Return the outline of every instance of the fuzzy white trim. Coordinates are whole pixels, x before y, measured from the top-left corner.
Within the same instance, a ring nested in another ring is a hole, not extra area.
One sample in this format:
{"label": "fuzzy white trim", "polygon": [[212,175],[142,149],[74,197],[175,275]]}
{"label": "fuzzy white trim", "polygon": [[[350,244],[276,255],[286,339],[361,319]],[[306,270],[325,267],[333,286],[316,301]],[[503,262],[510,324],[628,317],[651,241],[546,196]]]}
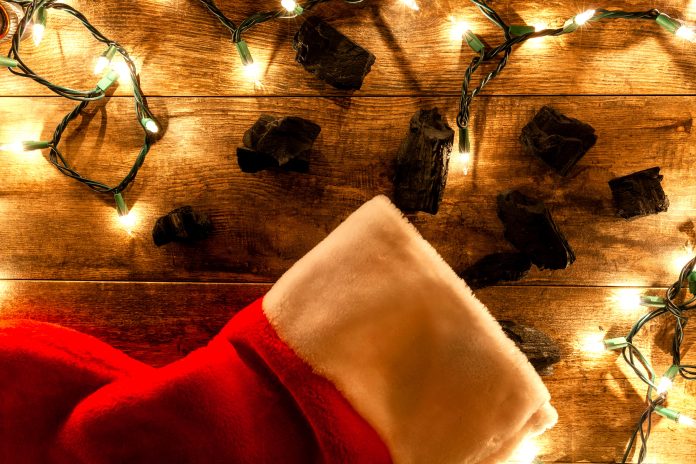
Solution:
{"label": "fuzzy white trim", "polygon": [[549,403],[550,395],[531,365],[472,292],[386,197],[380,196],[363,205],[323,241],[292,267],[273,287],[263,300],[264,312],[282,339],[319,373],[332,381],[354,407],[378,432],[389,448],[395,463],[493,463],[505,461],[525,437],[539,434],[556,423],[557,413]]}

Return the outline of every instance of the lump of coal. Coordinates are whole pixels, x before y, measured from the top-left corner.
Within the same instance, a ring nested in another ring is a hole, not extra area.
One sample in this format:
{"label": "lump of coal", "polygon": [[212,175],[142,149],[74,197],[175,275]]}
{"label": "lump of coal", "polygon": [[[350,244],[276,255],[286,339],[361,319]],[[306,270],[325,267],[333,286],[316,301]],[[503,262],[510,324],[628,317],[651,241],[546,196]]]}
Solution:
{"label": "lump of coal", "polygon": [[361,88],[364,78],[369,72],[375,60],[375,56],[345,36],[327,23],[315,17],[310,17],[302,25],[294,38],[293,47],[297,52],[296,59],[307,71],[336,88],[347,90],[356,90]]}
{"label": "lump of coal", "polygon": [[521,251],[529,256],[533,264],[542,269],[564,269],[575,261],[575,256],[573,251],[563,235],[554,222],[549,211],[543,202],[530,198],[518,191],[511,191],[497,195],[498,215],[504,226],[504,232],[505,238]]}
{"label": "lump of coal", "polygon": [[188,243],[204,239],[208,237],[212,230],[212,225],[208,218],[205,214],[198,213],[193,210],[191,206],[185,206],[174,210],[157,220],[152,233],[153,239],[156,246],[160,246],[174,241]]}
{"label": "lump of coal", "polygon": [[532,265],[530,258],[525,253],[495,253],[484,257],[468,268],[460,275],[472,289],[480,289],[504,281],[516,281],[521,279],[526,276]]}
{"label": "lump of coal", "polygon": [[549,106],[543,106],[529,123],[523,128],[520,140],[528,152],[539,158],[562,176],[565,176],[597,141],[594,128],[576,119],[567,117]]}
{"label": "lump of coal", "polygon": [[535,369],[542,375],[548,375],[552,373],[552,365],[560,361],[560,348],[547,334],[531,327],[516,323],[513,321],[503,320],[499,322],[506,334],[518,347],[527,357]]}
{"label": "lump of coal", "polygon": [[321,130],[320,126],[308,120],[299,117],[291,116],[277,118],[270,115],[265,114],[260,116],[253,126],[244,134],[243,141],[244,146],[237,149],[238,164],[243,172],[254,173],[265,169],[280,168],[287,170],[302,172],[307,172],[309,165],[309,155],[315,141]]}
{"label": "lump of coal", "polygon": [[609,184],[618,216],[627,219],[668,211],[669,202],[661,184],[663,176],[659,174],[660,168],[655,167],[610,180]]}
{"label": "lump of coal", "polygon": [[402,143],[399,149],[396,162],[395,187],[395,204],[404,211],[423,211],[433,214],[437,213],[446,183],[447,173],[450,155],[454,138],[454,132],[440,114],[437,107],[430,110],[418,110],[411,119],[408,136]]}

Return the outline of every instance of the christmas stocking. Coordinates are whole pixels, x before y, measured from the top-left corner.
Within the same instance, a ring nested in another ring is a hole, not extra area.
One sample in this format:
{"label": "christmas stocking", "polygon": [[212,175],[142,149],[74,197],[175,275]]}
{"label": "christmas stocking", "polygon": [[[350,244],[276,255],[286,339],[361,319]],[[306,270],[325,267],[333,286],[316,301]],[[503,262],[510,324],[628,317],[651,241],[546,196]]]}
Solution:
{"label": "christmas stocking", "polygon": [[0,321],[0,463],[30,463],[495,463],[505,461],[524,438],[542,433],[558,419],[547,390],[527,360],[469,289],[385,197],[377,197],[363,206],[286,273],[265,297],[235,315],[209,345],[164,368],[151,368],[89,336],[53,325],[26,321]]}

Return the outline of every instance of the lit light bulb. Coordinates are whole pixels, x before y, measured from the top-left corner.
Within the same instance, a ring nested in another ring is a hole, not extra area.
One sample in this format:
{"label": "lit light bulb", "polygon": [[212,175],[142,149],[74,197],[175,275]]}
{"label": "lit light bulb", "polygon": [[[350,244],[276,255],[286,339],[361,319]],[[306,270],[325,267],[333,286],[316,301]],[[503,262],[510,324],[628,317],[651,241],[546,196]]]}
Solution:
{"label": "lit light bulb", "polygon": [[32,37],[34,42],[37,47],[42,40],[45,32],[45,28],[47,19],[47,12],[45,7],[39,7],[36,11],[33,20],[32,33]]}
{"label": "lit light bulb", "polygon": [[665,373],[661,378],[659,382],[657,388],[657,392],[659,396],[665,394],[672,388],[674,379],[679,371],[679,366],[672,365]]}
{"label": "lit light bulb", "polygon": [[417,0],[401,0],[404,5],[409,8],[415,11],[419,11],[419,7],[416,1]]}
{"label": "lit light bulb", "polygon": [[94,74],[99,75],[103,73],[109,65],[115,55],[117,50],[114,45],[111,45],[99,56],[95,65]]}
{"label": "lit light bulb", "polygon": [[680,38],[692,42],[696,42],[696,33],[693,28],[685,25],[682,25],[676,30],[675,35]]}
{"label": "lit light bulb", "polygon": [[131,76],[131,71],[129,65],[124,61],[118,61],[112,65],[112,69],[117,73],[118,73],[118,77],[119,83],[123,83],[129,81]]}
{"label": "lit light bulb", "polygon": [[581,348],[584,353],[591,355],[595,355],[595,356],[603,354],[606,352],[606,348],[604,344],[604,333],[595,333],[586,335],[581,343]]}
{"label": "lit light bulb", "polygon": [[596,10],[587,10],[575,16],[574,21],[577,25],[581,26],[585,24],[592,18],[595,16]]}
{"label": "lit light bulb", "polygon": [[24,152],[42,149],[48,148],[51,144],[47,141],[18,141],[11,143],[0,145],[0,151],[13,152]]}
{"label": "lit light bulb", "polygon": [[24,151],[24,149],[23,142],[14,142],[12,143],[11,143],[0,145],[0,151],[11,152],[20,152]]}
{"label": "lit light bulb", "polygon": [[459,127],[459,139],[458,144],[459,150],[457,158],[458,163],[462,166],[462,170],[464,175],[468,175],[469,170],[471,166],[472,159],[472,155],[471,146],[468,128]]}
{"label": "lit light bulb", "polygon": [[100,56],[97,60],[96,65],[95,63],[94,74],[97,75],[102,74],[106,68],[109,64],[109,60],[105,57],[104,56]]}
{"label": "lit light bulb", "polygon": [[470,170],[472,161],[472,157],[470,152],[459,152],[458,157],[458,162],[462,169],[463,175],[468,175]]}
{"label": "lit light bulb", "polygon": [[662,377],[659,382],[657,387],[657,391],[658,395],[661,395],[667,393],[667,391],[671,389],[673,382],[672,380],[666,377]]}
{"label": "lit light bulb", "polygon": [[119,215],[119,221],[121,225],[129,234],[132,233],[137,221],[135,214],[131,211],[124,215]]}
{"label": "lit light bulb", "polygon": [[141,122],[142,126],[149,132],[153,134],[155,134],[159,132],[159,127],[155,121],[152,118],[146,117],[141,120]]}
{"label": "lit light bulb", "polygon": [[287,12],[291,14],[300,15],[304,11],[302,7],[297,4],[295,0],[281,0],[281,5]]}
{"label": "lit light bulb", "polygon": [[614,289],[610,298],[610,302],[619,309],[626,312],[632,311],[641,307],[641,292],[639,289],[629,288]]}
{"label": "lit light bulb", "polygon": [[682,414],[678,411],[665,407],[661,406],[655,406],[654,412],[668,419],[676,422],[681,425],[696,428],[696,420],[690,417],[686,416]]}
{"label": "lit light bulb", "polygon": [[43,38],[45,31],[45,25],[39,23],[35,23],[32,27],[32,37],[35,45],[38,46],[41,42]]}
{"label": "lit light bulb", "polygon": [[261,70],[259,64],[254,62],[243,65],[243,70],[244,76],[250,81],[254,83],[260,83],[261,74]]}
{"label": "lit light bulb", "polygon": [[114,195],[114,199],[116,203],[116,207],[119,221],[122,227],[130,234],[133,230],[137,219],[135,215],[132,211],[129,211],[122,194],[119,192]]}
{"label": "lit light bulb", "polygon": [[466,32],[470,31],[470,26],[465,21],[457,20],[455,17],[451,16],[449,18],[451,25],[450,32],[450,36],[453,41],[461,41]]}

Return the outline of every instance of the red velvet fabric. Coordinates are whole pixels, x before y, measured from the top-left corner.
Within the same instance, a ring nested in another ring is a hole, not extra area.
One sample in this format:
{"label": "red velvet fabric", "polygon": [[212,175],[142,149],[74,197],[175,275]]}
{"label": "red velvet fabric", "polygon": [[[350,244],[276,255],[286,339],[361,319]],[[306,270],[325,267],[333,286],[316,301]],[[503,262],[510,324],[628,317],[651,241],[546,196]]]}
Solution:
{"label": "red velvet fabric", "polygon": [[156,369],[138,362],[92,337],[55,325],[26,321],[0,321],[0,463],[304,463],[391,463],[390,453],[375,432],[354,410],[329,381],[313,372],[278,336],[263,314],[260,299],[235,316],[209,345],[166,367]]}

